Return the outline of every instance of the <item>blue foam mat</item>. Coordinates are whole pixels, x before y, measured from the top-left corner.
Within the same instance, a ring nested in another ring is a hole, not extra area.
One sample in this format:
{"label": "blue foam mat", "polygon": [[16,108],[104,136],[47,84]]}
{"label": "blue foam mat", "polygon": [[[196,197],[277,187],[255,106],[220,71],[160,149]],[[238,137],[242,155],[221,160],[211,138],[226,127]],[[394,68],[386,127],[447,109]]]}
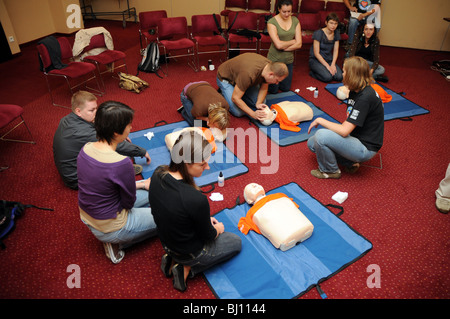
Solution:
{"label": "blue foam mat", "polygon": [[[403,96],[389,89],[378,83],[377,84],[381,87],[390,95],[392,96],[392,100],[390,102],[384,103],[384,121],[390,120],[410,117],[429,113],[428,110],[414,103],[407,99]],[[343,85],[342,83],[332,83],[326,85],[325,89],[335,96],[336,96],[337,89]]]}
{"label": "blue foam mat", "polygon": [[287,146],[305,141],[310,137],[314,135],[317,129],[321,128],[321,126],[312,129],[310,134],[308,134],[308,128],[313,120],[318,117],[322,117],[330,121],[338,123],[336,120],[313,104],[297,94],[291,91],[280,93],[267,95],[266,103],[269,107],[273,104],[276,104],[283,101],[290,101],[303,102],[309,105],[313,111],[313,119],[310,121],[305,121],[300,123],[301,132],[294,132],[286,130],[282,130],[277,122],[274,121],[271,125],[267,126],[263,125],[257,120],[252,120],[253,123],[273,141],[280,146]]}
{"label": "blue foam mat", "polygon": [[231,209],[225,209],[213,216],[224,224],[226,231],[235,233],[242,238],[242,249],[240,253],[231,259],[204,272],[204,276],[215,295],[219,298],[226,299],[288,299],[300,296],[323,281],[337,273],[363,256],[372,249],[372,244],[295,183],[290,183],[266,193],[269,194],[281,192],[292,198],[298,204],[301,211],[314,225],[313,235],[307,240],[284,252],[275,248],[266,237],[251,231],[246,236],[237,229],[239,219],[245,215],[250,207],[247,203],[238,205]]}
{"label": "blue foam mat", "polygon": [[[144,179],[151,177],[156,168],[161,165],[168,165],[170,162],[170,153],[165,143],[165,135],[190,126],[186,121],[180,121],[134,132],[129,134],[132,143],[145,148],[148,152],[151,158],[151,163],[147,166],[145,158],[135,157],[136,164],[142,165],[143,169],[142,175]],[[204,171],[201,177],[195,178],[196,184],[201,187],[207,185],[217,182],[218,175],[222,170],[225,180],[248,172],[248,168],[228,149],[224,143],[216,142],[216,150],[209,160],[210,169]],[[149,132],[155,133],[151,140],[144,135]]]}

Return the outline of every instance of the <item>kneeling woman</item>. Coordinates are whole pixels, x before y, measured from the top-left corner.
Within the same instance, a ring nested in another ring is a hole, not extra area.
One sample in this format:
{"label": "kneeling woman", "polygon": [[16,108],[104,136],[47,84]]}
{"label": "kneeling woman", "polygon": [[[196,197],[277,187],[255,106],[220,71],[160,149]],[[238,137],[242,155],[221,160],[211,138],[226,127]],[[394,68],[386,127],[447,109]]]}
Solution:
{"label": "kneeling woman", "polygon": [[320,118],[315,119],[310,126],[308,132],[314,127],[320,125],[325,128],[317,130],[314,136],[309,138],[307,144],[310,150],[316,153],[319,169],[312,170],[311,174],[318,178],[340,178],[341,174],[338,163],[343,165],[351,172],[357,171],[360,163],[370,159],[376,154],[383,144],[384,126],[384,108],[381,100],[370,84],[373,82],[367,61],[360,57],[351,57],[344,62],[343,73],[343,82],[350,90],[348,101],[349,111],[347,120],[342,123],[336,123]]}
{"label": "kneeling woman", "polygon": [[99,240],[104,243],[106,253],[113,263],[118,263],[123,257],[124,253],[122,249],[148,238],[156,235],[156,228],[151,211],[148,204],[148,191],[150,179],[136,183],[133,165],[130,159],[117,153],[115,148],[128,137],[134,115],[134,111],[126,105],[116,101],[108,101],[101,104],[96,112],[95,125],[98,141],[87,143],[81,150],[78,156],[77,164],[78,182],[79,186],[78,197],[81,219]]}
{"label": "kneeling woman", "polygon": [[218,263],[225,261],[241,251],[241,241],[239,236],[224,231],[224,225],[211,216],[208,199],[195,184],[194,177],[200,177],[205,169],[209,169],[208,161],[211,155],[212,147],[207,140],[194,131],[184,131],[178,138],[171,149],[171,162],[169,166],[161,166],[156,169],[152,177],[149,194],[149,200],[158,230],[158,234],[164,249],[167,253],[162,258],[161,269],[167,277],[174,276],[173,280],[174,288],[181,291],[186,290],[186,279],[195,275]]}

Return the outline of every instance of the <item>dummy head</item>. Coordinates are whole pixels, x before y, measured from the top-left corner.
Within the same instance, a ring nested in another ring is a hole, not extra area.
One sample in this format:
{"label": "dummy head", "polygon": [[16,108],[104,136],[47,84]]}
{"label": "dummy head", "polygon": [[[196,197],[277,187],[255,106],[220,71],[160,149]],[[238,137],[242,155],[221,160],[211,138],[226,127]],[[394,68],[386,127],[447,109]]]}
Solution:
{"label": "dummy head", "polygon": [[344,85],[337,89],[336,95],[338,99],[342,100],[346,100],[348,98],[349,94],[349,89]]}
{"label": "dummy head", "polygon": [[259,107],[258,105],[258,109],[262,110],[265,114],[264,119],[260,120],[260,121],[262,124],[267,126],[272,124],[275,119],[277,114],[276,111],[270,109],[267,105],[263,104],[262,103]]}
{"label": "dummy head", "polygon": [[97,109],[97,97],[93,94],[89,92],[85,91],[79,91],[74,93],[71,100],[72,112],[79,116],[86,121],[91,123],[94,122],[95,117]]}
{"label": "dummy head", "polygon": [[250,205],[254,204],[259,198],[265,196],[265,192],[264,188],[260,185],[256,183],[249,183],[244,189],[244,198],[246,202]]}

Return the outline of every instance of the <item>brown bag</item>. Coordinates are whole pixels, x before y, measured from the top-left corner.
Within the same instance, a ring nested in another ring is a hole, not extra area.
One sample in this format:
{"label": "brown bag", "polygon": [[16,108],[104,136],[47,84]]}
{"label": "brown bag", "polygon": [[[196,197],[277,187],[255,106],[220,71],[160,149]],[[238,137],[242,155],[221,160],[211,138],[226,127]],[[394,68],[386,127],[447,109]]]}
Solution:
{"label": "brown bag", "polygon": [[130,75],[132,74],[127,74],[120,72],[118,74],[120,79],[119,83],[119,87],[126,90],[136,92],[134,93],[139,93],[149,86],[149,84],[145,81],[136,76]]}

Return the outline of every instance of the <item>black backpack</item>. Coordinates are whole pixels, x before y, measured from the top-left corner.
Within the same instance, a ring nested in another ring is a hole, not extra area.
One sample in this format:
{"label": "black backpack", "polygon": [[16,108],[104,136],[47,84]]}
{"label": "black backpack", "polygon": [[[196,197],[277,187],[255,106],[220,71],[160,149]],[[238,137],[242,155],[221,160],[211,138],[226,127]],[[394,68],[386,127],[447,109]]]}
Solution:
{"label": "black backpack", "polygon": [[151,42],[146,48],[143,52],[143,58],[141,62],[138,66],[138,75],[140,70],[141,71],[151,73],[155,73],[158,77],[162,78],[158,73],[159,68],[160,70],[160,55],[159,48],[156,42]]}
{"label": "black backpack", "polygon": [[6,247],[2,240],[14,229],[15,225],[15,220],[21,216],[22,216],[26,208],[34,207],[35,208],[45,210],[53,211],[53,209],[47,208],[43,208],[32,205],[25,205],[21,203],[12,201],[0,200],[0,248],[5,249]]}

